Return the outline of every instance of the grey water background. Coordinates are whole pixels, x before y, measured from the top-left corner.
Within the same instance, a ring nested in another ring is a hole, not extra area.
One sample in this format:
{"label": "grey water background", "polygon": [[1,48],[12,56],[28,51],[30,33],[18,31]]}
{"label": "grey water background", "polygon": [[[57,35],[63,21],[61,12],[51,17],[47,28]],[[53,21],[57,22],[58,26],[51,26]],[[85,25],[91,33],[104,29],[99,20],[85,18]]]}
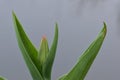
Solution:
{"label": "grey water background", "polygon": [[52,80],[57,80],[57,78],[63,74],[68,72],[73,66],[76,62],[81,54],[89,45],[95,38],[103,26],[103,21],[105,21],[107,25],[107,35],[100,51],[86,77],[85,80],[119,80],[120,78],[120,25],[120,8],[119,10],[120,4],[120,0],[0,0],[0,75],[5,77],[9,80],[32,80],[32,79],[26,66],[23,59],[20,51],[17,44],[15,33],[12,20],[12,11],[13,9],[24,27],[24,29],[33,43],[34,43],[37,48],[39,49],[40,40],[42,37],[42,35],[46,35],[50,46],[51,44],[53,39],[55,22],[57,22],[59,26],[59,42],[55,60],[53,67],[52,76]]}

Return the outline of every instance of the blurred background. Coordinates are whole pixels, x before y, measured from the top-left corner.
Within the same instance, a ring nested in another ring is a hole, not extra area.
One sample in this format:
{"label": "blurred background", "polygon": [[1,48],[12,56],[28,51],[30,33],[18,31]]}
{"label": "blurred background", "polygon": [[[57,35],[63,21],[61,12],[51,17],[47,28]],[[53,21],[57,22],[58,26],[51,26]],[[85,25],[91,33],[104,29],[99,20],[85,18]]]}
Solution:
{"label": "blurred background", "polygon": [[9,80],[32,80],[32,79],[26,66],[18,46],[15,33],[12,20],[12,11],[13,9],[20,21],[24,27],[24,29],[29,37],[36,47],[37,48],[39,49],[40,41],[42,35],[46,35],[50,46],[51,44],[53,39],[55,22],[57,22],[59,26],[59,42],[55,60],[52,73],[52,80],[57,80],[57,78],[63,74],[68,72],[75,64],[79,57],[89,45],[95,38],[103,26],[103,21],[105,21],[107,25],[107,35],[100,51],[86,77],[85,80],[119,80],[120,78],[120,55],[119,51],[120,47],[120,8],[119,10],[120,4],[120,0],[9,0],[0,0],[0,75],[5,77]]}

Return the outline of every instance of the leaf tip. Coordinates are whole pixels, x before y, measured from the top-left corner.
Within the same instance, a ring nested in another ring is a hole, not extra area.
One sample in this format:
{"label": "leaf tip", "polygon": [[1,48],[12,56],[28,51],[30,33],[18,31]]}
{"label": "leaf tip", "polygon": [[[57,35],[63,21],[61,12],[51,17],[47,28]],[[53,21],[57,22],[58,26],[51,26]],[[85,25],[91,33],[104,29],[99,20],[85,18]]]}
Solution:
{"label": "leaf tip", "polygon": [[14,19],[16,16],[14,11],[12,9],[12,15]]}
{"label": "leaf tip", "polygon": [[102,31],[104,35],[105,38],[107,31],[107,26],[105,22],[103,22],[104,27],[103,27]]}
{"label": "leaf tip", "polygon": [[100,32],[101,37],[105,38],[107,31],[107,26],[105,22],[103,22],[103,27],[101,31]]}
{"label": "leaf tip", "polygon": [[55,26],[55,27],[58,32],[58,23],[56,21]]}

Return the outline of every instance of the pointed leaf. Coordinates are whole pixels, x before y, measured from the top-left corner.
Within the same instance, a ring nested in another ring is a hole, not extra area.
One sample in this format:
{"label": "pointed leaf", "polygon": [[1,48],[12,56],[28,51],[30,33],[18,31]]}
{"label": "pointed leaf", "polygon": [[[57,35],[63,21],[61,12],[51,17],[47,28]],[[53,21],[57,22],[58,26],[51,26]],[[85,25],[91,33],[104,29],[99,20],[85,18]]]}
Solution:
{"label": "pointed leaf", "polygon": [[59,79],[62,80],[84,80],[85,77],[89,69],[97,55],[100,49],[105,37],[106,33],[106,25],[104,22],[104,27],[101,32],[100,32],[98,36],[92,43],[88,48],[82,55],[77,63],[73,68],[67,75],[62,77],[62,78]]}
{"label": "pointed leaf", "polygon": [[48,55],[46,60],[43,66],[43,73],[46,79],[49,80],[51,79],[51,75],[52,67],[54,60],[56,52],[58,40],[58,25],[56,23],[55,29],[55,33],[53,42]]}
{"label": "pointed leaf", "polygon": [[25,33],[22,27],[22,26],[18,20],[14,12],[13,13],[13,17],[14,25],[16,33],[17,41],[18,39],[18,44],[20,48],[25,61],[28,67],[33,78],[33,80],[43,80],[39,70],[38,69],[38,64],[37,66],[38,62],[37,59],[38,53],[34,46],[33,46],[31,42]]}

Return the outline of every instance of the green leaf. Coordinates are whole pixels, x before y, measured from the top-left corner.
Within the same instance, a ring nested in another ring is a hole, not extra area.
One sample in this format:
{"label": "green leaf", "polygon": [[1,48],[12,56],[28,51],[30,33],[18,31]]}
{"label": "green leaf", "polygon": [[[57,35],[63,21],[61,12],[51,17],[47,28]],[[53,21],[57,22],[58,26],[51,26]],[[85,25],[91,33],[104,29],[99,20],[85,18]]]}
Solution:
{"label": "green leaf", "polygon": [[65,79],[67,75],[65,73],[63,76],[58,79],[60,80],[64,80]]}
{"label": "green leaf", "polygon": [[55,32],[54,39],[52,43],[52,45],[49,52],[45,62],[43,65],[43,73],[46,79],[47,80],[51,80],[51,75],[52,67],[54,60],[56,52],[58,40],[58,25],[56,24],[55,28]]}
{"label": "green leaf", "polygon": [[6,80],[6,79],[0,76],[0,80]]}
{"label": "green leaf", "polygon": [[40,72],[40,67],[39,69],[40,64],[37,63],[39,63],[37,59],[38,53],[38,52],[35,47],[34,47],[29,39],[23,29],[22,26],[16,16],[14,12],[13,13],[13,17],[14,25],[16,33],[18,44],[21,50],[23,56],[26,63],[33,78],[33,80],[43,80]]}
{"label": "green leaf", "polygon": [[67,75],[60,78],[59,80],[84,80],[85,77],[89,69],[97,55],[100,49],[105,37],[107,29],[106,31],[106,25],[104,22],[104,27],[103,28],[96,39],[92,42],[92,43],[88,48],[82,55],[75,66],[73,68]]}

